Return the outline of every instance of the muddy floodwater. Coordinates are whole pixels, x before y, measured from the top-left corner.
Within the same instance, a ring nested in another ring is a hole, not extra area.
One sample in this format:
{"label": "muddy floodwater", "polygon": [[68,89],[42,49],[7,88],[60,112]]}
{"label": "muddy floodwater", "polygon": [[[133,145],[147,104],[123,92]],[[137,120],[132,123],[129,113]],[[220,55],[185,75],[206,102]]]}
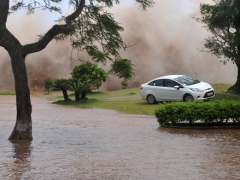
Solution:
{"label": "muddy floodwater", "polygon": [[162,180],[194,180],[227,179],[229,180],[240,179],[240,130],[196,130],[170,129],[160,128],[154,116],[138,115],[129,115],[109,110],[67,107],[51,104],[51,101],[42,98],[32,97],[33,112],[32,116],[33,120],[33,141],[17,141],[9,142],[8,138],[14,126],[16,113],[15,100],[15,96],[0,96],[0,179],[19,180],[17,179],[49,180],[66,180],[70,179],[83,180]]}

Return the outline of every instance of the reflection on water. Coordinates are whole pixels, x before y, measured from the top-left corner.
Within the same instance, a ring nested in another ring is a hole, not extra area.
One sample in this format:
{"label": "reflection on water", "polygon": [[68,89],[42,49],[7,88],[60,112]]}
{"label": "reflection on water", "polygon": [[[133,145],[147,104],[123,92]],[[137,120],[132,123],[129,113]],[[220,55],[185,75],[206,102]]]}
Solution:
{"label": "reflection on water", "polygon": [[24,141],[10,142],[7,140],[15,123],[15,110],[14,99],[0,95],[0,138],[1,142],[0,147],[0,179],[94,179],[149,179],[153,180],[166,179],[170,180],[181,179],[240,179],[239,167],[240,163],[240,130],[209,130],[169,129],[159,128],[155,118],[151,116],[126,115],[112,111],[96,109],[85,109],[65,107],[50,104],[50,102],[43,99],[33,98],[33,136],[34,140],[32,142]]}
{"label": "reflection on water", "polygon": [[[31,141],[10,141],[12,144],[12,153],[13,151],[12,160],[12,164],[11,169],[8,176],[11,179],[19,179],[22,175],[23,174],[28,174],[28,169],[30,165],[29,156],[30,158],[31,150]],[[29,177],[31,177],[30,175]]]}

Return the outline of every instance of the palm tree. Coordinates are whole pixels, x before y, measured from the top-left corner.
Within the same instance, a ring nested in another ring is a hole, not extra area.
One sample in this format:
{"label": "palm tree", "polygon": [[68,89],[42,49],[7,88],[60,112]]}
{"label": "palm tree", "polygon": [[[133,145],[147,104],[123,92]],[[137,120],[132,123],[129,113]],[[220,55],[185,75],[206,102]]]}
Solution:
{"label": "palm tree", "polygon": [[75,92],[75,101],[79,101],[80,99],[80,93],[83,91],[87,90],[89,87],[89,85],[80,81],[79,79],[70,79],[69,81],[68,79],[67,88],[70,90]]}

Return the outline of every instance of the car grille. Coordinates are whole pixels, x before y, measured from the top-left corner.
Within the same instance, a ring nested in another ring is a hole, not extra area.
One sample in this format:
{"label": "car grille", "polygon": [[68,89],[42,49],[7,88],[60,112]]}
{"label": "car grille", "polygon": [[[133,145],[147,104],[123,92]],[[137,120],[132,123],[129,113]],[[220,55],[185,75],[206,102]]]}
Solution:
{"label": "car grille", "polygon": [[209,91],[204,94],[204,98],[210,97],[214,96],[214,91]]}

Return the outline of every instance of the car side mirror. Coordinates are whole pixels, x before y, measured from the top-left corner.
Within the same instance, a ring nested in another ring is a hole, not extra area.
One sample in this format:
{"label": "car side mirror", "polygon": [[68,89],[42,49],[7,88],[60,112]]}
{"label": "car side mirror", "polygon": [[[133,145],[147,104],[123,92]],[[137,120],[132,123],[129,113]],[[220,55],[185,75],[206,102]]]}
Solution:
{"label": "car side mirror", "polygon": [[179,90],[181,88],[177,85],[173,87],[177,89]]}

